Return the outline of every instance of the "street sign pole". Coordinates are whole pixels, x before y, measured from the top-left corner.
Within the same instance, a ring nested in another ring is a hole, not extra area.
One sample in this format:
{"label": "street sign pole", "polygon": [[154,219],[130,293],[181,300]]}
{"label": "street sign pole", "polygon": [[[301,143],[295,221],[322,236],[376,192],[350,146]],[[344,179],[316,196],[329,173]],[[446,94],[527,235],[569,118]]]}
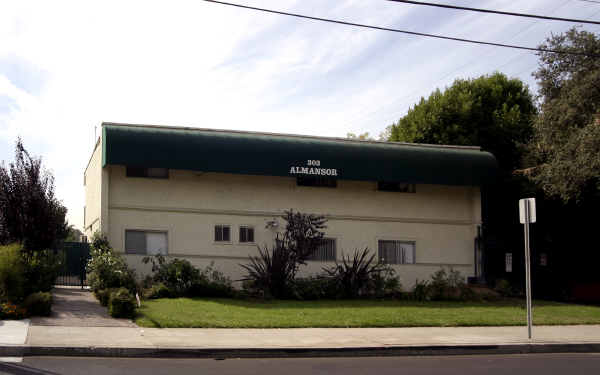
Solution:
{"label": "street sign pole", "polygon": [[525,249],[525,256],[526,278],[526,290],[527,312],[528,336],[530,340],[532,337],[532,322],[531,299],[530,258],[529,226],[529,201],[525,206],[525,210],[526,222],[524,225]]}
{"label": "street sign pole", "polygon": [[527,313],[528,335],[530,340],[532,337],[532,313],[531,290],[530,258],[529,223],[535,223],[536,219],[535,206],[535,198],[528,198],[519,200],[520,212],[520,220],[524,225],[525,260],[526,282],[526,295]]}

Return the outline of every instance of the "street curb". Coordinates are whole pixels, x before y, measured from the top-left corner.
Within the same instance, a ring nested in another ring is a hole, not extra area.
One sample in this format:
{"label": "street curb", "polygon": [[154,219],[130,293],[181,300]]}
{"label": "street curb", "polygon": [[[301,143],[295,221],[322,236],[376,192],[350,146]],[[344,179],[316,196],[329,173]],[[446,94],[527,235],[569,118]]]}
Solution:
{"label": "street curb", "polygon": [[387,356],[439,356],[462,355],[505,354],[562,353],[600,353],[600,343],[579,343],[575,344],[513,344],[491,345],[446,345],[366,347],[319,348],[155,348],[83,347],[45,346],[0,346],[0,357],[55,356],[91,357],[164,358],[214,358],[218,359],[231,358],[291,358],[314,357],[364,357]]}

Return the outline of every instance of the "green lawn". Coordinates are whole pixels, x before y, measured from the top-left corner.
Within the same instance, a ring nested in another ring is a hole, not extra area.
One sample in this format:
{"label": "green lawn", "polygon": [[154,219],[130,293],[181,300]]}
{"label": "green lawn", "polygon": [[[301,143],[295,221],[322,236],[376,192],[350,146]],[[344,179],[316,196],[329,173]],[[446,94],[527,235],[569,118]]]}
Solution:
{"label": "green lawn", "polygon": [[[179,328],[187,327],[238,328],[282,328],[305,327],[403,327],[426,326],[481,326],[526,325],[526,312],[524,301],[516,300],[497,302],[427,302],[360,300],[288,301],[256,301],[224,299],[179,298],[170,299],[146,300],[138,311],[137,324],[144,327]],[[533,301],[533,316],[535,325],[582,324],[600,324],[600,307],[540,301]]]}

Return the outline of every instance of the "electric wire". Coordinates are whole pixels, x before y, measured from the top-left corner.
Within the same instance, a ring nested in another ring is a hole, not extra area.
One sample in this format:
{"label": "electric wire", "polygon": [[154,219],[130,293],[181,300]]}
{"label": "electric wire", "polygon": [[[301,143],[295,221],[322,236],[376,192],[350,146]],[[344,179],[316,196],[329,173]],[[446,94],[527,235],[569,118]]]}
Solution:
{"label": "electric wire", "polygon": [[493,10],[477,8],[466,7],[446,4],[432,3],[419,1],[405,0],[386,0],[390,2],[405,3],[410,4],[444,8],[458,10],[463,10],[477,12],[512,16],[521,17],[534,18],[546,20],[570,22],[591,24],[600,25],[600,21],[596,21],[579,19],[574,19],[539,15]]}
{"label": "electric wire", "polygon": [[349,26],[365,28],[383,31],[387,31],[412,35],[440,39],[468,43],[483,45],[489,45],[499,47],[551,53],[571,55],[577,55],[591,57],[600,57],[600,55],[581,52],[555,50],[551,49],[539,48],[498,43],[446,36],[442,35],[417,32],[392,28],[376,26],[338,20],[319,17],[311,16],[288,12],[256,7],[240,4],[214,0],[201,0],[206,2],[245,9],[265,12],[274,14],[290,16],[299,18],[338,24]]}

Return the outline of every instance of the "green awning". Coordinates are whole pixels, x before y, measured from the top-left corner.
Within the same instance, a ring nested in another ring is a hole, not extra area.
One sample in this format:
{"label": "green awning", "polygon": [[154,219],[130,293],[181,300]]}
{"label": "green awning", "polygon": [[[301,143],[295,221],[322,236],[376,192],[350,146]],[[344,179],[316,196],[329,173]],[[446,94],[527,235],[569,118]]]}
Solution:
{"label": "green awning", "polygon": [[436,146],[387,142],[373,142],[317,137],[218,130],[103,123],[103,165],[119,165],[241,174],[294,177],[300,174],[320,174],[348,180],[387,181],[430,184],[457,185],[480,185],[494,181],[497,168],[495,157],[490,153],[475,148]]}

